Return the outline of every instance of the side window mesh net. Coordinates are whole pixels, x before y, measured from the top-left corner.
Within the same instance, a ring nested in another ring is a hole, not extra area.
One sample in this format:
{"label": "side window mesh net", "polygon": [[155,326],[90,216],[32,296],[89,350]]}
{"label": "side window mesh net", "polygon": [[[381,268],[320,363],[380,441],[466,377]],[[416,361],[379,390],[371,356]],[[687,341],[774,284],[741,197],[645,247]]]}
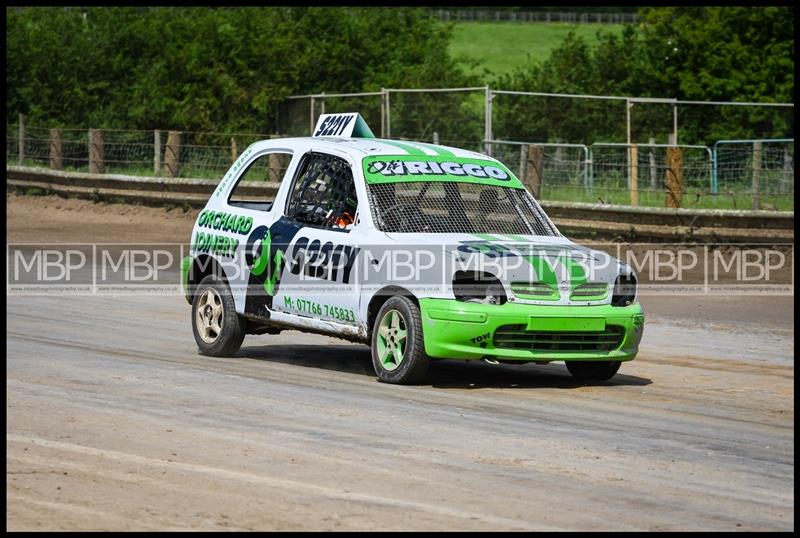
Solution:
{"label": "side window mesh net", "polygon": [[386,232],[409,233],[487,233],[554,236],[561,235],[526,190],[470,183],[446,182],[398,182],[392,183],[368,184],[368,193],[377,228]]}
{"label": "side window mesh net", "polygon": [[357,205],[357,198],[351,169],[348,163],[342,159],[334,156],[317,153],[310,153],[305,157],[301,167],[301,171],[296,180],[287,213],[289,217],[312,226],[329,226],[331,217],[346,212],[354,216]]}

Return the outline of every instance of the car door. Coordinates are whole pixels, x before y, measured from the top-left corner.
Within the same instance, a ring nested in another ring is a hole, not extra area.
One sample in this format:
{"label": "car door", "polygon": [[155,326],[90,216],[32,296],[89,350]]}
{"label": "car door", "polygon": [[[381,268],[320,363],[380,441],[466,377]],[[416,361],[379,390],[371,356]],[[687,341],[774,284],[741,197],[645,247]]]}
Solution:
{"label": "car door", "polygon": [[276,267],[280,266],[280,277],[275,281],[271,308],[277,311],[350,325],[357,325],[358,292],[356,278],[356,260],[360,250],[357,245],[359,201],[351,165],[345,158],[327,153],[313,151],[305,154],[299,164],[286,203],[284,214],[270,228],[270,244],[277,245],[272,261]]}
{"label": "car door", "polygon": [[[230,235],[231,247],[229,256],[219,256],[215,259],[223,268],[236,304],[237,311],[261,317],[268,317],[268,299],[265,293],[252,293],[252,290],[263,289],[263,270],[252,270],[259,257],[264,231],[269,229],[282,213],[273,206],[281,201],[275,197],[275,190],[269,186],[288,180],[297,164],[297,158],[289,147],[262,148],[248,155],[249,147],[233,168],[240,167],[234,174],[232,169],[228,188],[222,184],[207,207],[209,213],[207,223],[213,224],[215,234]],[[241,223],[241,226],[226,226],[226,222]]]}

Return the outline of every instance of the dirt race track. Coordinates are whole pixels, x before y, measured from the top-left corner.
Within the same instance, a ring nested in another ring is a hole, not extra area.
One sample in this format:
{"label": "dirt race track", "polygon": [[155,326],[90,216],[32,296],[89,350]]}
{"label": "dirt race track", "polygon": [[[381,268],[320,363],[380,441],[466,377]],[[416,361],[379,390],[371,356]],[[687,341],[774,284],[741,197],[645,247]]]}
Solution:
{"label": "dirt race track", "polygon": [[[794,530],[794,438],[793,297],[710,298],[643,298],[647,321],[640,355],[609,382],[585,388],[573,382],[563,364],[511,366],[446,361],[433,365],[427,385],[407,387],[376,382],[367,347],[295,332],[248,337],[236,358],[218,359],[199,356],[191,332],[188,303],[176,296],[9,297],[7,309],[7,526],[9,530],[68,529],[195,529],[324,530],[367,529],[774,530]],[[162,241],[186,241],[195,215],[152,208],[133,208],[54,198],[7,196],[7,241],[126,241]]]}

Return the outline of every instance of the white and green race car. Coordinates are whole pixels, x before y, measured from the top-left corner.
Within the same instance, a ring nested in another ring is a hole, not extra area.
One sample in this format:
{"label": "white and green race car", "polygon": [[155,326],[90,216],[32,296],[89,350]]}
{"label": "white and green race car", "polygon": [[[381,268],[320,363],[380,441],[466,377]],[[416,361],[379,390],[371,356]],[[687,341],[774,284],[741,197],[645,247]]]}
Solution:
{"label": "white and green race car", "polygon": [[[371,345],[374,368],[380,381],[411,384],[422,380],[432,359],[452,359],[515,363],[564,361],[574,377],[585,381],[610,379],[622,363],[636,357],[645,319],[636,294],[636,276],[628,266],[608,254],[582,247],[563,237],[522,183],[499,161],[479,153],[438,145],[375,138],[360,114],[321,115],[313,137],[263,140],[248,147],[225,175],[194,224],[189,256],[182,261],[182,277],[187,300],[191,303],[194,335],[201,354],[227,356],[238,351],[246,334],[273,334],[289,329],[330,335]],[[255,175],[271,177],[281,183],[273,199],[263,200],[249,188]]]}

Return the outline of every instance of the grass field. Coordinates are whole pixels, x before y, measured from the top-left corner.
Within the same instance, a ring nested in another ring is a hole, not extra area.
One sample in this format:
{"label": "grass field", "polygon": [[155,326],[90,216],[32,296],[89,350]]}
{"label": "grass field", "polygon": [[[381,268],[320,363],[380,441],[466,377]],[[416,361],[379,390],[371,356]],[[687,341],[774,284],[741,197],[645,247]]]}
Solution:
{"label": "grass field", "polygon": [[[455,58],[461,60],[466,72],[474,74],[482,74],[486,69],[493,75],[505,74],[532,61],[540,61],[549,56],[551,50],[560,44],[571,30],[591,44],[597,43],[597,31],[621,33],[625,25],[619,24],[582,24],[493,22],[458,22],[454,24],[453,38],[450,44],[450,53]],[[473,67],[468,63],[474,60],[479,63]]]}

